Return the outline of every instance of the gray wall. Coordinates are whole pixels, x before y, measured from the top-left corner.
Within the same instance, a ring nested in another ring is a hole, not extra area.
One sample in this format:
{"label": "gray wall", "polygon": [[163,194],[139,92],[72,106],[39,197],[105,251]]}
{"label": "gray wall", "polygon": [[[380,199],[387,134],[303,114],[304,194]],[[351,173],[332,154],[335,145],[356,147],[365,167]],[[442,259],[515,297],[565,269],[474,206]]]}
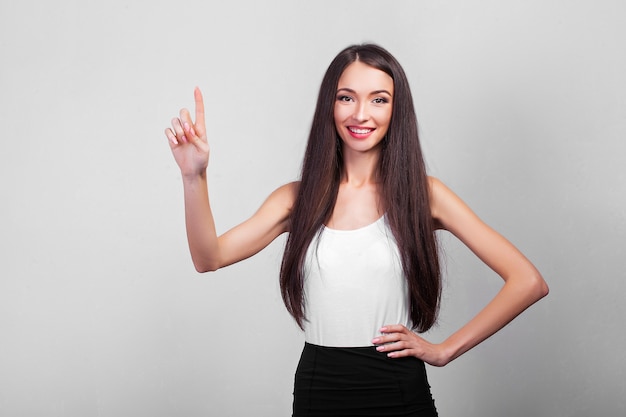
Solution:
{"label": "gray wall", "polygon": [[[488,222],[514,242],[534,261],[551,285],[551,295],[490,340],[443,369],[429,368],[431,384],[441,416],[497,417],[622,415],[626,409],[624,316],[626,209],[626,90],[625,3],[621,1],[219,1],[0,1],[0,118],[3,131],[0,160],[0,416],[289,416],[292,380],[303,338],[281,304],[277,281],[283,239],[253,259],[209,275],[195,274],[186,249],[180,177],[162,132],[181,106],[192,106],[192,88],[197,85],[204,89],[212,150],[209,174],[213,206],[220,230],[225,230],[250,215],[275,186],[296,179],[319,82],[332,57],[347,44],[374,40],[395,54],[410,76],[430,172],[448,184]],[[439,342],[465,322],[497,291],[500,280],[446,235],[446,288],[440,325],[427,336]]]}

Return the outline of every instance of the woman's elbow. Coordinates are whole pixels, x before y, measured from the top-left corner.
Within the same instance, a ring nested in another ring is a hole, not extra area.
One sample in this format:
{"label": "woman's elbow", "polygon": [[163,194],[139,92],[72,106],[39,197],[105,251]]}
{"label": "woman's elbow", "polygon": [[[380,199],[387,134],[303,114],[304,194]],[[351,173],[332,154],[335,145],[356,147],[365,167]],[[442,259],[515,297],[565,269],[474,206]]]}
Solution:
{"label": "woman's elbow", "polygon": [[216,271],[218,269],[212,268],[207,268],[199,266],[195,266],[195,270],[199,273],[203,273],[212,272]]}
{"label": "woman's elbow", "polygon": [[193,260],[193,264],[196,271],[199,273],[213,272],[218,270],[220,267],[219,263],[213,262],[209,262],[201,260]]}
{"label": "woman's elbow", "polygon": [[542,279],[541,294],[541,298],[542,298],[548,295],[550,291],[548,286],[544,279],[543,281]]}
{"label": "woman's elbow", "polygon": [[533,274],[529,291],[533,296],[536,302],[537,301],[543,298],[549,294],[549,288],[546,282],[542,276],[538,273]]}

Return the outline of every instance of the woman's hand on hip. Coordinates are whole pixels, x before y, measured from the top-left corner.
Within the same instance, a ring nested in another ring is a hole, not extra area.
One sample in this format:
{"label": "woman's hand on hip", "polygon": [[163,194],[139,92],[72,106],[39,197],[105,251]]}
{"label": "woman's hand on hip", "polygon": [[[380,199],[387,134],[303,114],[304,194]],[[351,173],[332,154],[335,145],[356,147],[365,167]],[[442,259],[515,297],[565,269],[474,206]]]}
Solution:
{"label": "woman's hand on hip", "polygon": [[200,89],[196,87],[194,91],[195,107],[195,122],[193,122],[189,111],[185,108],[180,111],[179,117],[173,118],[171,122],[172,127],[164,130],[167,137],[174,157],[184,177],[189,176],[204,175],[208,166],[209,152],[209,148],[206,133],[203,98]]}
{"label": "woman's hand on hip", "polygon": [[403,325],[397,324],[395,325],[386,325],[380,329],[382,335],[373,339],[372,343],[377,346],[377,351],[386,353],[389,358],[398,358],[412,356],[417,358],[431,365],[440,367],[446,365],[449,361],[443,345],[430,343]]}

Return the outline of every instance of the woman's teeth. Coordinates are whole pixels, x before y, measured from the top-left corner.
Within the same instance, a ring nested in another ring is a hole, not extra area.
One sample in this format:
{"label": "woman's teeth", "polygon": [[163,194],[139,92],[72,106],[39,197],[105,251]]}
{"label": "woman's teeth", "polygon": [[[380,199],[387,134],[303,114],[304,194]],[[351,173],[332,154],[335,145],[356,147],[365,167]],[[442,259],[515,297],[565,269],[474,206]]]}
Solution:
{"label": "woman's teeth", "polygon": [[365,129],[353,128],[349,128],[350,131],[357,134],[366,134],[371,132],[373,130],[371,129]]}

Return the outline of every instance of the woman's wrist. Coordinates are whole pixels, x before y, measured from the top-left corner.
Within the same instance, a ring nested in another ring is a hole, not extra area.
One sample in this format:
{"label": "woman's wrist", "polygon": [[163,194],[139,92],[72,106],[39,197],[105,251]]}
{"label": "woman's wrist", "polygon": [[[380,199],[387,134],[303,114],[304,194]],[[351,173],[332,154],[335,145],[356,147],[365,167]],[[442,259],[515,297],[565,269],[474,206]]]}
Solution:
{"label": "woman's wrist", "polygon": [[200,182],[205,182],[207,177],[206,174],[206,170],[201,170],[203,171],[187,173],[182,173],[182,175],[183,183],[188,184],[192,184]]}
{"label": "woman's wrist", "polygon": [[442,366],[447,364],[451,362],[463,353],[460,347],[455,346],[451,340],[448,339],[440,344],[441,350],[441,359]]}

